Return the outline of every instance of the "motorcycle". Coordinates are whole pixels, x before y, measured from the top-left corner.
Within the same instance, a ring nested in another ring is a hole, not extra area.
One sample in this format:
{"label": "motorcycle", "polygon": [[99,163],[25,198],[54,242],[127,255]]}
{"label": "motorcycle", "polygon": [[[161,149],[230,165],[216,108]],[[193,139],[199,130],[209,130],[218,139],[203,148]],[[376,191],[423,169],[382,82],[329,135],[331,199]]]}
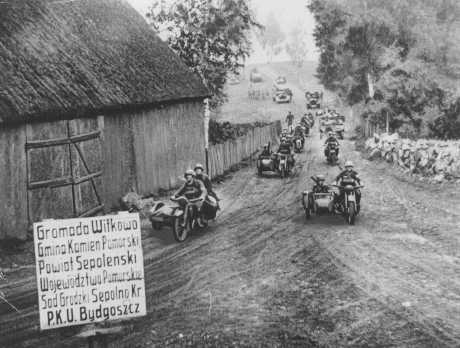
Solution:
{"label": "motorcycle", "polygon": [[299,136],[297,136],[294,141],[294,152],[296,153],[300,153],[302,150],[304,146],[304,142],[302,138]]}
{"label": "motorcycle", "polygon": [[218,208],[217,201],[212,197],[207,197],[202,206],[202,213],[198,215],[198,207],[197,203],[201,201],[201,198],[189,199],[183,196],[179,197],[171,197],[172,204],[167,204],[163,202],[158,202],[151,208],[149,218],[154,230],[159,230],[164,226],[168,226],[172,227],[173,235],[176,241],[181,242],[185,241],[190,233],[199,226],[198,220],[199,218],[204,228],[208,225],[208,221],[215,218]]}
{"label": "motorcycle", "polygon": [[302,124],[304,131],[305,138],[306,137],[308,137],[310,132],[310,126],[307,122],[303,122]]}
{"label": "motorcycle", "polygon": [[328,163],[333,165],[337,163],[338,159],[338,146],[334,144],[329,144],[326,150],[326,154],[327,160]]}
{"label": "motorcycle", "polygon": [[[330,214],[334,213],[333,206],[334,199],[335,193],[331,191],[327,192],[322,192],[304,191],[302,194],[302,203],[305,213],[306,219],[310,219],[313,214],[317,215]],[[314,176],[310,178],[316,183],[318,182]]]}
{"label": "motorcycle", "polygon": [[288,155],[282,154],[278,154],[278,172],[280,173],[280,177],[283,178],[287,177],[287,176],[290,171],[290,167],[289,162]]}
{"label": "motorcycle", "polygon": [[276,171],[274,158],[270,155],[271,156],[259,156],[258,160],[257,161],[257,167],[258,175],[262,177],[263,172],[266,171],[272,171],[270,172]]}
{"label": "motorcycle", "polygon": [[[318,215],[329,214],[327,215],[341,214],[350,225],[354,225],[356,216],[360,213],[360,207],[356,201],[356,191],[363,187],[362,185],[354,186],[354,180],[349,181],[345,179],[342,180],[342,185],[333,185],[327,186],[338,188],[339,193],[333,191],[316,193],[318,192],[306,191],[302,192],[302,205],[304,209],[306,219],[310,219],[313,214]],[[334,204],[335,199],[342,190],[344,199],[340,202]],[[316,181],[313,176],[312,180]]]}
{"label": "motorcycle", "polygon": [[352,179],[344,178],[342,181],[342,185],[332,185],[338,188],[340,192],[343,192],[343,200],[340,202],[338,202],[338,207],[339,211],[350,225],[354,225],[356,216],[360,213],[360,207],[357,203],[356,198],[356,193],[358,189],[365,187],[361,185],[355,185],[355,181]]}

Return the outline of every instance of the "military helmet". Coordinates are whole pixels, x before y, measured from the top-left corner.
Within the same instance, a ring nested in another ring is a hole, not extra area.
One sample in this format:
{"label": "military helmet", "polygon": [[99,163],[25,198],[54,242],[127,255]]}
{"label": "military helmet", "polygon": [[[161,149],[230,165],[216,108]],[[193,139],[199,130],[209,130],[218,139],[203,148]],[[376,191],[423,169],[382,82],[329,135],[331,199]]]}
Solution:
{"label": "military helmet", "polygon": [[321,174],[320,174],[316,176],[317,181],[324,182],[325,180],[325,176]]}
{"label": "military helmet", "polygon": [[353,167],[354,166],[352,161],[348,160],[347,162],[346,160],[345,167],[345,168],[349,167]]}
{"label": "military helmet", "polygon": [[191,169],[187,169],[189,170],[186,170],[184,174],[184,178],[185,178],[189,175],[193,176],[194,178],[195,176],[195,171]]}
{"label": "military helmet", "polygon": [[203,170],[204,172],[204,167],[201,163],[197,163],[195,166],[194,170],[199,169]]}

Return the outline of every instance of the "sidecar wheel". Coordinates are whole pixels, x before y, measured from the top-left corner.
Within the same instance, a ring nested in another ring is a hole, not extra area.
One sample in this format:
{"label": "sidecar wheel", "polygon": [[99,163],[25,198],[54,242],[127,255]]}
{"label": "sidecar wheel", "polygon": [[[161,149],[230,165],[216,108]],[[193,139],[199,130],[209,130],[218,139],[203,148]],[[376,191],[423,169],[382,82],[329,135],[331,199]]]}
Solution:
{"label": "sidecar wheel", "polygon": [[176,217],[174,218],[172,227],[173,231],[173,235],[176,241],[181,242],[185,241],[187,239],[189,231],[190,231],[190,224],[188,221],[185,225],[185,228],[183,225],[184,221],[184,217],[182,216],[180,217]]}

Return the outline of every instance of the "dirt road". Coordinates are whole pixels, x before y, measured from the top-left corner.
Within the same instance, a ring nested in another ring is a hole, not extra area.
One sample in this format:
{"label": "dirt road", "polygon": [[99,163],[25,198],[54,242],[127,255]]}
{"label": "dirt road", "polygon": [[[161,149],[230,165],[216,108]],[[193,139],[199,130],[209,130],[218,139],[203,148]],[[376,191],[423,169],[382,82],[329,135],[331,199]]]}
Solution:
{"label": "dirt road", "polygon": [[[179,245],[168,239],[171,231],[165,229],[156,234],[147,225],[143,231],[148,310],[147,317],[130,322],[130,329],[124,337],[111,343],[111,347],[160,347],[171,346],[221,347],[225,346],[248,347],[460,347],[460,214],[457,209],[460,199],[456,187],[430,187],[412,183],[384,164],[371,163],[363,159],[348,139],[342,142],[340,158],[353,160],[364,183],[362,211],[354,226],[348,226],[341,217],[316,217],[306,222],[300,202],[300,193],[311,186],[309,176],[323,172],[331,182],[340,169],[325,164],[320,139],[316,130],[306,143],[306,150],[298,156],[293,176],[282,180],[277,177],[257,177],[254,165],[237,172],[216,190],[222,199],[223,209],[216,222],[208,231],[194,235],[185,243]],[[9,319],[3,315],[0,320],[1,334],[0,345],[50,347],[79,346],[83,343],[71,337],[75,329],[38,335],[33,325],[23,322],[36,320],[34,282],[29,287],[26,276],[17,293],[33,298],[23,310],[22,319],[17,324],[19,337],[7,335],[3,325]],[[10,314],[9,321],[14,320],[16,314]]]}

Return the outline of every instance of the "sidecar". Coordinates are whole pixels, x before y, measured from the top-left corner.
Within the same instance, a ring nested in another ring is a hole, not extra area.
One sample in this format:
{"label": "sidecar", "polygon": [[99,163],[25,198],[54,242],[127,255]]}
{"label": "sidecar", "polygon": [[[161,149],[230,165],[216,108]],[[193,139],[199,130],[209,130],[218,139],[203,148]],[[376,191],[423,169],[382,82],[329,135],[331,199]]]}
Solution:
{"label": "sidecar", "polygon": [[180,209],[180,205],[175,202],[170,203],[166,203],[159,201],[152,206],[149,212],[149,219],[151,222],[153,229],[158,230],[164,226],[173,227],[174,219],[182,215],[183,215],[183,210]]}
{"label": "sidecar", "polygon": [[262,175],[263,173],[264,172],[269,171],[273,172],[276,171],[274,158],[273,154],[269,156],[259,156],[258,160],[257,161],[257,165],[258,175]]}
{"label": "sidecar", "polygon": [[317,215],[330,214],[334,213],[333,205],[335,193],[333,191],[325,193],[317,193],[310,191],[304,191],[302,194],[302,205],[305,211],[305,215],[308,220],[313,214]]}

